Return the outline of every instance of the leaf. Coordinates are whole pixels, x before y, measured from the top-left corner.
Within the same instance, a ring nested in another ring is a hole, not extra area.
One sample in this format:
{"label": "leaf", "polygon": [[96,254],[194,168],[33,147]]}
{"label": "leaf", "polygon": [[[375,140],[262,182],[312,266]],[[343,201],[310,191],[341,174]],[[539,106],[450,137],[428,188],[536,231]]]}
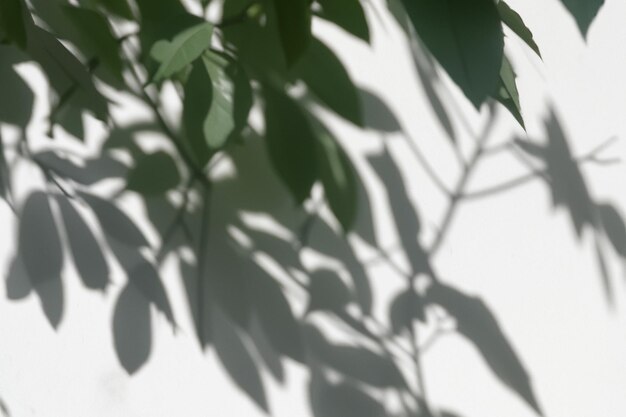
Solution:
{"label": "leaf", "polygon": [[194,158],[197,162],[199,166],[205,166],[209,159],[211,154],[207,144],[207,135],[211,133],[212,126],[207,124],[208,114],[212,101],[213,90],[212,81],[206,66],[205,60],[201,59],[194,62],[192,69],[186,82],[184,88],[183,112],[182,117],[186,141]]}
{"label": "leaf", "polygon": [[157,61],[161,63],[153,78],[154,83],[170,77],[190,64],[199,57],[206,50],[210,47],[213,30],[213,25],[207,22],[204,22],[191,27],[181,32],[173,38],[172,42],[162,40],[154,44],[151,50],[151,56]]}
{"label": "leaf", "polygon": [[150,306],[145,297],[130,283],[125,286],[116,302],[113,318],[113,334],[115,351],[120,362],[128,374],[134,374],[144,365],[150,356],[152,340],[151,318],[150,313]]}
{"label": "leaf", "polygon": [[359,91],[363,109],[363,117],[364,125],[366,128],[382,132],[390,133],[394,133],[402,131],[402,126],[392,110],[382,99],[372,92],[361,88]]}
{"label": "leaf", "polygon": [[284,93],[273,89],[269,87],[264,88],[266,103],[266,142],[271,162],[279,177],[291,192],[298,204],[302,203],[309,195],[312,187],[317,177],[316,144],[316,139],[307,119],[299,105]]}
{"label": "leaf", "polygon": [[13,124],[25,128],[30,121],[34,108],[34,93],[25,81],[15,70],[15,65],[19,63],[25,58],[25,54],[21,54],[19,50],[10,45],[0,45],[0,90],[4,97],[10,97],[10,100],[0,100],[0,118],[4,123]]}
{"label": "leaf", "polygon": [[277,23],[281,42],[288,66],[292,66],[304,53],[307,49],[312,39],[311,28],[311,12],[308,0],[273,0],[278,21]]}
{"label": "leaf", "polygon": [[309,385],[309,396],[314,417],[345,417],[349,416],[370,417],[385,417],[387,414],[383,406],[371,396],[354,384],[349,382],[343,382],[335,384],[329,382],[321,374],[314,374]]}
{"label": "leaf", "polygon": [[428,301],[439,305],[455,318],[458,332],[469,340],[478,350],[487,364],[498,378],[507,386],[518,394],[530,406],[541,415],[542,413],[532,388],[530,378],[524,366],[521,362],[515,351],[503,332],[495,317],[484,302],[480,298],[469,296],[451,287],[441,284],[435,284],[429,290],[427,296]]}
{"label": "leaf", "polygon": [[65,15],[82,36],[82,40],[88,44],[90,54],[94,54],[98,57],[100,61],[118,81],[123,82],[123,65],[119,49],[119,43],[113,34],[106,18],[96,11],[89,10],[68,5],[63,7],[63,11]]}
{"label": "leaf", "polygon": [[85,286],[91,289],[101,290],[105,290],[109,282],[109,268],[100,244],[96,239],[89,227],[80,214],[66,198],[58,196],[57,200],[65,228],[68,243],[77,271]]}
{"label": "leaf", "polygon": [[44,192],[35,191],[28,196],[21,211],[19,222],[18,242],[19,256],[34,288],[38,295],[47,318],[53,327],[57,328],[61,320],[63,307],[63,294],[61,280],[61,275],[63,264],[62,244],[48,198]]}
{"label": "leaf", "polygon": [[281,358],[274,349],[261,327],[256,318],[253,318],[250,325],[249,336],[254,343],[255,349],[263,361],[267,369],[278,382],[285,383],[285,372]]}
{"label": "leaf", "polygon": [[505,24],[518,36],[541,58],[540,50],[534,39],[533,35],[529,28],[526,25],[520,15],[505,2],[500,0],[497,4],[499,14],[502,21]]}
{"label": "leaf", "polygon": [[400,334],[403,330],[410,329],[416,319],[425,322],[424,306],[421,298],[418,294],[411,290],[407,290],[400,293],[392,302],[389,316],[394,334]]}
{"label": "leaf", "polygon": [[22,0],[2,0],[0,3],[0,41],[7,40],[14,43],[24,50],[27,44],[27,35],[24,23],[23,14],[23,5]]}
{"label": "leaf", "polygon": [[421,39],[457,85],[461,88],[469,100],[478,108],[496,89],[503,56],[504,41],[501,23],[494,0],[402,0],[415,29]]}
{"label": "leaf", "polygon": [[179,171],[171,155],[163,151],[159,151],[154,153],[146,155],[138,161],[136,166],[130,170],[127,180],[127,189],[135,191],[145,195],[157,195],[162,194],[179,185],[181,179]]}
{"label": "leaf", "polygon": [[584,37],[587,37],[588,31],[591,25],[605,1],[603,0],[561,0],[561,1],[575,19],[580,31]]}
{"label": "leaf", "polygon": [[610,204],[600,204],[597,206],[602,224],[601,224],[608,238],[616,252],[622,257],[626,259],[626,225],[621,214],[619,212],[616,207]]}
{"label": "leaf", "polygon": [[99,120],[106,121],[108,117],[107,103],[103,96],[98,92],[86,67],[51,34],[34,25],[30,25],[28,33],[28,51],[34,60],[38,62],[47,76],[52,87],[59,96],[69,95],[66,105],[71,105],[75,107],[90,110]]}
{"label": "leaf", "polygon": [[213,320],[214,340],[215,350],[218,357],[228,374],[233,380],[259,407],[268,412],[268,406],[265,391],[258,368],[251,354],[242,337],[235,328],[220,311],[216,307],[212,313]]}
{"label": "leaf", "polygon": [[250,278],[250,283],[253,296],[254,309],[260,325],[270,344],[280,353],[299,362],[304,361],[304,350],[301,335],[300,325],[295,317],[289,304],[278,283],[270,276],[259,269],[259,273]]}
{"label": "leaf", "polygon": [[347,155],[328,130],[320,123],[316,123],[314,128],[318,141],[318,166],[319,176],[324,187],[326,197],[331,209],[346,233],[353,229],[358,211],[358,191],[354,169]]}
{"label": "leaf", "polygon": [[143,234],[131,219],[113,203],[99,197],[83,192],[79,194],[91,208],[97,217],[105,234],[119,242],[134,247],[139,247],[148,246],[148,242]]}
{"label": "leaf", "polygon": [[518,89],[516,83],[516,75],[509,60],[505,56],[503,60],[500,75],[500,83],[496,99],[505,106],[523,128],[525,129],[525,124],[521,112],[521,108]]}
{"label": "leaf", "polygon": [[97,158],[84,160],[84,166],[79,166],[70,160],[59,155],[53,151],[44,151],[31,155],[35,161],[40,162],[57,175],[63,178],[71,180],[83,185],[92,185],[109,178],[121,178],[125,177],[128,169],[125,165],[105,153],[101,154]]}
{"label": "leaf", "polygon": [[293,68],[293,72],[302,79],[309,89],[322,103],[342,117],[358,126],[363,126],[363,118],[360,97],[357,89],[344,66],[331,49],[316,39],[311,44],[307,51]]}
{"label": "leaf", "polygon": [[127,20],[134,20],[134,15],[132,10],[127,0],[88,0],[84,3],[90,4],[94,6],[100,6],[110,13],[123,18]]}
{"label": "leaf", "polygon": [[334,23],[353,35],[369,43],[370,41],[370,33],[367,20],[362,6],[359,0],[320,0],[318,1],[322,8],[322,17]]}

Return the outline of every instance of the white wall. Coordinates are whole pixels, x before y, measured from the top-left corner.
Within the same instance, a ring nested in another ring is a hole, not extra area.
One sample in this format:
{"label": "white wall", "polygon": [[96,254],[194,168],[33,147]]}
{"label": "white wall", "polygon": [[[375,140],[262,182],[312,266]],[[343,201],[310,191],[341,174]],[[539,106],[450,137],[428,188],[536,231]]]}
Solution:
{"label": "white wall", "polygon": [[[609,262],[617,299],[613,310],[607,307],[589,233],[579,243],[564,210],[554,211],[545,184],[536,181],[507,193],[462,204],[443,247],[434,262],[445,280],[488,301],[530,372],[546,417],[622,416],[626,414],[626,324],[623,264],[612,256]],[[189,326],[175,335],[162,317],[157,315],[151,360],[135,376],[128,377],[115,357],[110,329],[113,300],[121,287],[120,278],[105,296],[84,290],[72,271],[68,271],[64,320],[56,332],[49,327],[34,296],[19,302],[8,301],[0,285],[0,395],[14,416],[208,416],[233,417],[263,415],[231,382],[212,352],[202,355]],[[583,154],[613,135],[621,139],[605,152],[612,157],[626,156],[626,54],[622,51],[626,41],[626,2],[607,0],[585,43],[557,0],[510,0],[532,29],[543,54],[543,63],[511,35],[508,42],[518,76],[529,137],[539,140],[546,138],[543,126],[549,105],[554,107],[566,131],[575,154]],[[316,29],[344,59],[356,81],[386,99],[411,138],[417,142],[450,187],[460,174],[443,132],[426,100],[400,32],[378,6],[368,6],[370,20],[375,28],[372,48],[351,40],[329,25],[317,24]],[[446,334],[424,356],[425,376],[430,402],[468,417],[500,416],[525,417],[534,414],[494,378],[475,350],[458,336]],[[380,152],[385,142],[412,185],[409,191],[420,209],[424,226],[424,241],[430,242],[447,204],[419,166],[399,134],[383,136],[371,131],[361,132],[334,119],[333,126],[362,169],[364,155]],[[290,364],[286,387],[281,387],[266,378],[274,416],[310,416],[305,387],[306,372]],[[626,214],[626,164],[602,166],[590,164],[583,169],[594,198],[612,201]],[[439,91],[452,91],[447,102],[463,150],[467,155],[473,144],[468,128],[479,133],[485,117],[475,112],[449,84]],[[494,156],[484,163],[474,177],[470,188],[477,190],[524,173],[524,167],[508,156]],[[0,221],[5,236],[0,242],[1,267],[15,250],[15,217],[5,205],[0,207]],[[383,243],[394,244],[380,184],[370,182]],[[391,269],[376,265],[372,271],[380,295],[390,294],[401,282]],[[523,133],[503,111],[491,140],[496,145]],[[169,267],[163,277],[173,296],[175,312],[184,315],[181,293]],[[458,117],[451,102],[457,102],[466,121]]]}

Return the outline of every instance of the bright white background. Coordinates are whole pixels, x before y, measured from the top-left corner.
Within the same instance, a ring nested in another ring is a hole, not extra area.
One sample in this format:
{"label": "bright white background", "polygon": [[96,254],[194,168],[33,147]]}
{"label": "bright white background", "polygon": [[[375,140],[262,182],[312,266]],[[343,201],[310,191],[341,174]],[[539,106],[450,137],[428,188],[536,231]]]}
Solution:
{"label": "bright white background", "polygon": [[[435,263],[441,274],[449,282],[488,301],[531,374],[540,401],[548,417],[620,417],[626,415],[626,303],[623,265],[613,257],[609,259],[618,301],[611,311],[605,301],[589,234],[578,243],[566,212],[553,210],[545,184],[536,182],[502,195],[464,204]],[[202,355],[190,330],[174,335],[162,317],[157,318],[151,360],[133,377],[127,376],[115,357],[110,329],[115,290],[105,296],[84,290],[74,276],[66,281],[66,309],[63,322],[56,333],[47,323],[34,296],[18,303],[8,301],[0,285],[0,395],[14,416],[76,417],[81,416],[205,416],[234,417],[263,415],[230,381],[212,352]],[[519,78],[523,109],[531,139],[545,140],[543,124],[549,104],[554,107],[570,139],[574,154],[582,154],[613,135],[621,139],[607,151],[607,156],[626,156],[626,25],[626,2],[607,0],[585,43],[558,0],[509,0],[534,33],[545,59],[539,60],[511,35],[508,42]],[[417,141],[450,186],[459,174],[441,129],[426,100],[400,32],[378,6],[368,6],[368,15],[375,29],[372,48],[352,40],[328,25],[316,24],[316,29],[343,58],[355,80],[386,99],[413,140]],[[424,357],[426,382],[431,402],[467,417],[528,417],[534,414],[492,376],[475,350],[460,338],[452,335],[443,337]],[[358,161],[363,154],[380,152],[384,138],[411,182],[411,194],[420,207],[427,241],[431,237],[447,203],[430,184],[399,138],[360,131],[336,121],[332,125]],[[279,387],[266,377],[274,416],[309,417],[305,385],[306,373],[290,365],[286,387]],[[584,171],[594,198],[613,202],[626,214],[626,164],[606,166],[588,165]],[[471,184],[476,190],[522,173],[524,168],[504,156],[483,165]],[[15,248],[15,220],[6,206],[1,206],[0,266],[4,269]],[[522,133],[507,114],[501,114],[492,143],[502,142]],[[391,291],[394,279],[392,272],[380,267],[376,285],[382,295]],[[462,101],[460,106],[470,128],[478,132],[484,120]],[[453,118],[464,149],[472,145],[463,122],[457,117]],[[393,242],[393,234],[385,228],[384,206],[377,206],[384,241]],[[166,272],[166,284],[180,305],[180,289],[173,286]],[[371,183],[372,193],[381,196],[380,184]],[[461,97],[451,87],[454,99]]]}

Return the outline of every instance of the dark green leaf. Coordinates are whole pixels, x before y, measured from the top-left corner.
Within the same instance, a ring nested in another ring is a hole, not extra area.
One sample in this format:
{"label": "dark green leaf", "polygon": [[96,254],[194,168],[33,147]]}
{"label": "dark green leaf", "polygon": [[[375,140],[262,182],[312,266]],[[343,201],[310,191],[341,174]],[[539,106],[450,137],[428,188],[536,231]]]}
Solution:
{"label": "dark green leaf", "polygon": [[298,104],[284,93],[269,87],[264,89],[266,102],[266,138],[270,159],[278,175],[288,188],[298,203],[302,203],[309,195],[312,187],[317,177],[316,144],[316,138],[303,111]]}
{"label": "dark green leaf", "polygon": [[81,35],[83,40],[89,45],[89,51],[85,51],[98,57],[102,63],[118,81],[123,81],[123,64],[120,56],[119,45],[117,40],[112,33],[108,22],[104,16],[97,12],[68,5],[63,8],[64,13]]}
{"label": "dark green leaf", "polygon": [[321,42],[315,39],[294,68],[294,73],[305,82],[310,90],[320,101],[342,117],[359,126],[363,126],[363,121],[361,103],[358,91],[345,68],[334,52]]}
{"label": "dark green leaf", "polygon": [[186,29],[174,37],[172,41],[162,40],[154,44],[151,50],[151,55],[160,65],[153,79],[156,82],[169,78],[190,64],[195,60],[206,50],[210,47],[213,30],[213,25],[207,22],[205,22]]}
{"label": "dark green leaf", "polygon": [[541,58],[541,54],[538,46],[535,41],[532,33],[526,25],[520,15],[505,2],[501,0],[498,3],[498,10],[503,23],[504,23],[518,36]]}
{"label": "dark green leaf", "polygon": [[179,171],[171,155],[163,151],[159,151],[154,153],[146,155],[138,161],[136,166],[130,171],[127,180],[127,188],[145,195],[155,195],[162,194],[175,187],[180,183],[181,179]]}
{"label": "dark green leaf", "polygon": [[604,0],[561,0],[562,2],[572,15],[576,21],[581,33],[586,37],[589,29],[593,21],[604,3]]}
{"label": "dark green leaf", "polygon": [[128,20],[134,20],[134,15],[130,6],[127,0],[85,0],[80,3],[91,6],[99,6],[103,8],[110,13]]}
{"label": "dark green leaf", "polygon": [[434,284],[429,290],[427,295],[428,301],[440,305],[456,320],[458,332],[472,342],[496,376],[506,385],[514,391],[541,415],[541,410],[533,391],[530,378],[524,366],[502,330],[495,317],[484,302],[479,298],[469,296],[451,287],[440,284]]}
{"label": "dark green leaf", "polygon": [[367,42],[370,42],[370,33],[367,20],[362,6],[359,0],[318,0],[323,10],[322,17],[336,24],[353,35]]}
{"label": "dark green leaf", "polygon": [[185,84],[184,91],[183,112],[182,117],[185,133],[186,141],[191,151],[192,155],[197,162],[199,166],[204,166],[208,161],[211,154],[207,144],[206,136],[211,133],[212,126],[207,125],[207,117],[212,101],[213,90],[212,81],[206,67],[205,60],[201,59],[194,62],[191,72]]}
{"label": "dark green leaf", "polygon": [[613,205],[607,204],[599,204],[598,208],[603,227],[605,232],[616,252],[622,257],[626,258],[626,225],[623,218],[617,209]]}
{"label": "dark green leaf", "polygon": [[0,3],[0,41],[5,39],[18,45],[20,48],[25,49],[27,44],[27,35],[22,14],[24,5],[23,5],[22,0],[2,0]]}
{"label": "dark green leaf", "polygon": [[404,6],[419,36],[431,52],[474,105],[478,107],[496,90],[503,57],[504,40],[501,23],[497,8],[493,0],[403,0]]}
{"label": "dark green leaf", "polygon": [[311,29],[311,12],[308,0],[273,0],[276,11],[278,28],[281,42],[287,62],[289,66],[293,65],[302,56],[309,46],[312,38]]}

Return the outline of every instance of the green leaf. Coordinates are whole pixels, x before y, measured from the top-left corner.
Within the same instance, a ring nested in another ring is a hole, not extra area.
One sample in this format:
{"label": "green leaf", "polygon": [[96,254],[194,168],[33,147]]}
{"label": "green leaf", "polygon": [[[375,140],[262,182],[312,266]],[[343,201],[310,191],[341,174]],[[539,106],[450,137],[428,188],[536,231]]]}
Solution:
{"label": "green leaf", "polygon": [[52,87],[59,97],[65,97],[64,105],[68,105],[89,110],[99,119],[104,121],[108,120],[108,108],[106,100],[98,91],[87,68],[50,33],[34,25],[30,25],[28,33],[28,51],[34,60],[38,62],[47,76]]}
{"label": "green leaf", "polygon": [[297,202],[302,203],[309,195],[312,187],[317,178],[316,143],[316,138],[306,117],[299,105],[283,92],[268,86],[264,89],[266,104],[266,142],[271,162],[279,177],[291,192]]}
{"label": "green leaf", "polygon": [[189,28],[176,35],[171,42],[162,40],[154,44],[151,50],[151,56],[161,64],[153,78],[156,83],[170,77],[190,64],[199,57],[206,50],[210,47],[213,30],[213,25],[207,22],[205,22]]}
{"label": "green leaf", "polygon": [[25,49],[27,42],[27,35],[24,23],[23,14],[23,7],[22,0],[2,0],[0,3],[0,40],[5,39],[18,45],[20,48]]}
{"label": "green leaf", "polygon": [[503,56],[504,41],[501,23],[497,8],[493,0],[403,0],[404,5],[418,35],[453,80],[463,91],[474,106],[479,107],[497,88]]}
{"label": "green leaf", "polygon": [[591,25],[605,1],[603,0],[560,0],[569,11],[575,19],[580,31],[585,38]]}
{"label": "green leaf", "polygon": [[98,12],[67,5],[63,9],[64,13],[82,36],[83,40],[89,45],[89,52],[96,55],[104,65],[118,81],[123,81],[123,64],[120,56],[119,45],[117,40],[112,33],[107,19]]}
{"label": "green leaf", "polygon": [[176,165],[172,157],[166,152],[160,151],[147,155],[139,160],[137,164],[129,173],[127,180],[127,188],[145,195],[157,195],[162,194],[178,185],[181,180],[180,174]]}
{"label": "green leaf", "polygon": [[134,20],[134,15],[130,6],[127,0],[86,0],[81,2],[81,4],[88,5],[94,7],[100,6],[101,7],[110,13],[123,18],[127,20]]}
{"label": "green leaf", "polygon": [[332,135],[321,123],[316,123],[314,128],[318,141],[318,173],[324,187],[326,197],[331,209],[345,232],[350,231],[354,225],[358,210],[358,190],[353,167],[348,157]]}
{"label": "green leaf", "polygon": [[294,68],[294,73],[306,83],[310,90],[320,101],[342,117],[359,126],[363,126],[363,119],[361,103],[358,90],[341,62],[331,49],[316,39]]}
{"label": "green leaf", "polygon": [[204,166],[208,162],[211,153],[208,147],[206,137],[211,131],[211,126],[207,124],[207,116],[212,102],[213,90],[212,81],[207,70],[205,60],[201,59],[194,62],[191,72],[185,84],[184,89],[183,112],[182,117],[185,134],[185,138],[193,156],[200,166]]}
{"label": "green leaf", "polygon": [[518,89],[516,83],[516,75],[509,60],[505,56],[503,60],[500,76],[500,83],[496,97],[499,102],[504,105],[515,118],[521,126],[525,129],[525,124],[521,112],[521,108]]}
{"label": "green leaf", "polygon": [[370,41],[370,33],[368,23],[362,6],[359,0],[319,0],[318,2],[322,7],[322,17],[334,23],[353,35],[369,43]]}
{"label": "green leaf", "polygon": [[526,25],[520,15],[503,1],[501,0],[498,3],[498,10],[501,20],[518,36],[541,58],[541,54],[538,46],[535,41],[532,33]]}
{"label": "green leaf", "polygon": [[275,6],[278,23],[277,21],[281,43],[284,51],[288,66],[295,64],[297,60],[301,57],[308,47],[312,39],[311,28],[311,12],[308,0],[273,0]]}
{"label": "green leaf", "polygon": [[514,391],[541,415],[541,410],[533,391],[530,378],[524,366],[500,326],[492,312],[480,298],[469,296],[451,287],[441,284],[435,284],[429,290],[427,296],[429,301],[442,307],[456,320],[458,332],[469,340],[478,350],[487,364],[498,378],[507,386]]}

